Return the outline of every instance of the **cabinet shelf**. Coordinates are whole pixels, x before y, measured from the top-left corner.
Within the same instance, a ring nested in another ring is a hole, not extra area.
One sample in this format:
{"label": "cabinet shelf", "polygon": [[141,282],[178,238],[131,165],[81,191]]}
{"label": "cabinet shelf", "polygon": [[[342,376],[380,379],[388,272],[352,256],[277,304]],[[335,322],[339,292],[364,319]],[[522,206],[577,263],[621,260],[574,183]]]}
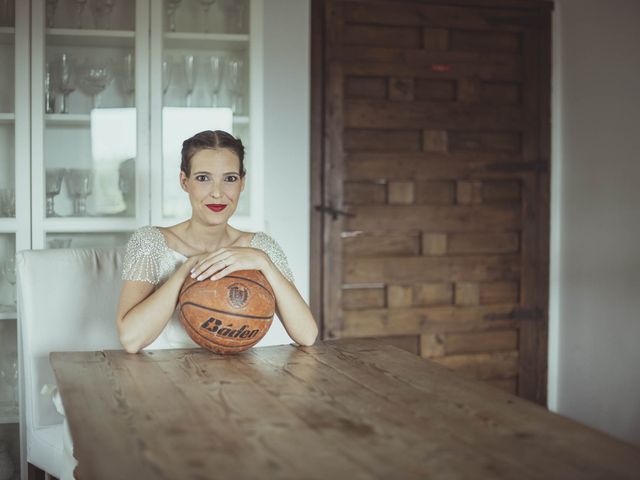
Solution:
{"label": "cabinet shelf", "polygon": [[44,219],[44,231],[47,233],[79,233],[102,232],[126,232],[133,231],[138,228],[138,224],[134,218],[95,216],[97,217],[68,217],[48,218]]}
{"label": "cabinet shelf", "polygon": [[0,304],[0,321],[13,320],[17,319],[17,315],[16,306],[14,305],[8,305]]}
{"label": "cabinet shelf", "polygon": [[133,48],[135,39],[134,31],[106,30],[82,29],[68,29],[55,28],[46,30],[47,40],[47,44],[51,46],[97,47],[129,47]]}
{"label": "cabinet shelf", "polygon": [[17,406],[11,405],[7,406],[0,404],[0,424],[6,424],[17,423],[19,422],[19,418]]}
{"label": "cabinet shelf", "polygon": [[45,114],[45,120],[47,125],[65,125],[86,126],[90,125],[90,114]]}
{"label": "cabinet shelf", "polygon": [[0,217],[0,233],[15,233],[17,228],[17,223],[15,218],[4,217],[4,218]]}
{"label": "cabinet shelf", "polygon": [[14,43],[15,35],[15,28],[11,27],[0,27],[0,44],[7,45],[11,45]]}
{"label": "cabinet shelf", "polygon": [[0,113],[0,124],[9,124],[14,122],[15,120],[15,114],[11,113]]}
{"label": "cabinet shelf", "polygon": [[[48,126],[62,125],[75,126],[89,126],[91,122],[91,118],[90,114],[45,114],[45,121]],[[249,116],[233,116],[233,123],[239,125],[245,125],[249,123]],[[2,116],[0,116],[0,123],[2,123]]]}
{"label": "cabinet shelf", "polygon": [[164,34],[164,40],[165,48],[170,49],[209,50],[233,50],[240,51],[248,49],[249,45],[249,34],[217,34],[172,32]]}

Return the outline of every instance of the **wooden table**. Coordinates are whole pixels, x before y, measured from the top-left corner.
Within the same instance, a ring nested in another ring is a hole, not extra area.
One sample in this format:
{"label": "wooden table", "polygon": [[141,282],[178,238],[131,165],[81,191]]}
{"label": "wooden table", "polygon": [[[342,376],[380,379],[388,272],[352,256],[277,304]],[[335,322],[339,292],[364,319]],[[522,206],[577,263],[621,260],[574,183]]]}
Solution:
{"label": "wooden table", "polygon": [[258,348],[237,356],[218,356],[202,350],[167,350],[131,355],[121,351],[51,354],[51,359],[65,407],[79,464],[76,474],[79,479],[323,479],[591,479],[640,478],[640,450],[487,385],[463,379],[447,369],[396,348],[371,340],[325,342],[309,348],[286,346]]}

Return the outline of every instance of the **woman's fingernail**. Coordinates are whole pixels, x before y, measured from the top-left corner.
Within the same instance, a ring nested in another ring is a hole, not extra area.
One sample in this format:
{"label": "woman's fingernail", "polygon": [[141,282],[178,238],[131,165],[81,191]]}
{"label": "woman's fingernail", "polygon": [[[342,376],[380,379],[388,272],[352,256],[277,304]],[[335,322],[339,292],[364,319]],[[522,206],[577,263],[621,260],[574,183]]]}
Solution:
{"label": "woman's fingernail", "polygon": [[198,276],[197,280],[200,281],[204,279],[204,277],[205,276],[201,275],[199,276]]}

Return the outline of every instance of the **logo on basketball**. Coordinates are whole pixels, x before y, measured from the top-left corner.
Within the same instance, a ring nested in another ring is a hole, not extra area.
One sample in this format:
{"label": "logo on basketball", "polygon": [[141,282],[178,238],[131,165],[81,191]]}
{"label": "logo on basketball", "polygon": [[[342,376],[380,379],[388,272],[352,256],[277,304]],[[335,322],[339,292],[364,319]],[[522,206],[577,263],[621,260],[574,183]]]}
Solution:
{"label": "logo on basketball", "polygon": [[229,301],[234,308],[243,308],[247,303],[249,295],[247,288],[243,285],[239,283],[234,283],[227,287],[228,289],[228,297]]}

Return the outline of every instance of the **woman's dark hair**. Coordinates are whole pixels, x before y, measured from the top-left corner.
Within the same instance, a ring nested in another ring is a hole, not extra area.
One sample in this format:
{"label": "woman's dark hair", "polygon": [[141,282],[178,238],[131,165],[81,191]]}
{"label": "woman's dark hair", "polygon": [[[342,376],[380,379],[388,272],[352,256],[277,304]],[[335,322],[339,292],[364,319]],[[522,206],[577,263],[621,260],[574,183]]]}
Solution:
{"label": "woman's dark hair", "polygon": [[240,139],[222,130],[211,131],[207,130],[198,133],[183,142],[181,154],[181,170],[189,178],[191,169],[191,158],[199,151],[205,149],[227,149],[234,153],[239,159],[240,165],[239,172],[241,177],[244,177],[246,173],[244,166],[244,147]]}

